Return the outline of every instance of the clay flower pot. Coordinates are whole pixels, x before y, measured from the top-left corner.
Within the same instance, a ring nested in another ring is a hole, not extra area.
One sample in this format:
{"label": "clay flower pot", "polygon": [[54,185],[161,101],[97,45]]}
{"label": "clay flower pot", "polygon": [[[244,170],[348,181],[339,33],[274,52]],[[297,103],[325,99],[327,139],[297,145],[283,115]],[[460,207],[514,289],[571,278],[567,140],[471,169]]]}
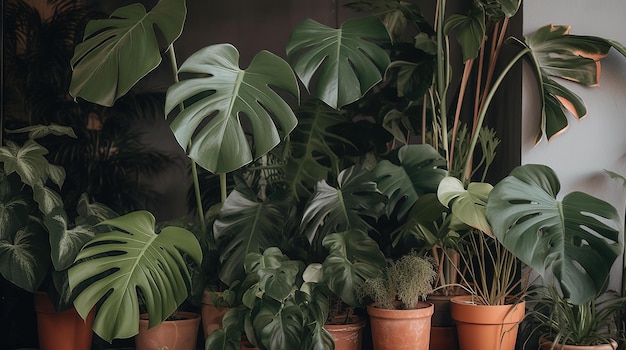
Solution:
{"label": "clay flower pot", "polygon": [[202,326],[204,334],[205,341],[207,338],[214,330],[222,328],[222,319],[224,315],[228,310],[228,307],[217,307],[213,305],[210,292],[204,290],[201,309],[202,321]]}
{"label": "clay flower pot", "polygon": [[433,304],[420,301],[418,309],[411,309],[407,310],[399,309],[385,309],[377,307],[373,304],[367,306],[367,312],[370,317],[371,328],[373,344],[375,350],[428,350],[429,348],[431,325],[431,320],[434,310]]}
{"label": "clay flower pot", "polygon": [[492,306],[493,305],[478,305],[472,302],[472,296],[459,296],[451,299],[451,313],[452,317],[456,322],[460,348],[462,350],[513,350],[515,347],[519,324],[525,315],[525,300],[516,304]]}
{"label": "clay flower pot", "polygon": [[[560,345],[558,344],[554,346],[554,350],[615,350],[618,346],[617,342],[613,341],[609,344],[605,344],[589,345],[585,346],[581,345]],[[540,341],[540,350],[551,350],[554,342],[541,338]]]}
{"label": "clay flower pot", "polygon": [[83,320],[74,308],[58,313],[46,293],[37,291],[35,294],[35,309],[37,313],[37,319],[39,342],[40,350],[87,350],[91,349],[93,333],[91,327],[93,323],[94,314],[93,310],[88,316],[87,321]]}
{"label": "clay flower pot", "polygon": [[169,349],[184,350],[195,350],[200,322],[200,315],[196,313],[179,311],[174,314],[174,319],[164,321],[160,324],[152,328],[148,329],[148,315],[143,313],[140,317],[139,332],[135,337],[135,345],[137,350]]}
{"label": "clay flower pot", "polygon": [[365,326],[365,320],[358,316],[354,316],[350,318],[349,322],[341,323],[338,322],[334,323],[328,323],[324,325],[324,328],[332,335],[335,346],[335,350],[361,350],[363,329]]}

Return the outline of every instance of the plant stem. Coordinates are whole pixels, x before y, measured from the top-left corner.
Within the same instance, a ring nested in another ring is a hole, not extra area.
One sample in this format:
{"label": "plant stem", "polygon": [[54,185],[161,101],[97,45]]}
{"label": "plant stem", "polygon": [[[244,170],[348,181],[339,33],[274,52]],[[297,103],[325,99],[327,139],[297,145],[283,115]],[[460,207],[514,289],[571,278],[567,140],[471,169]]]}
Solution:
{"label": "plant stem", "polygon": [[444,22],[445,16],[446,0],[438,0],[436,19],[437,59],[437,91],[439,99],[439,112],[442,131],[442,142],[446,158],[449,163],[450,157],[448,143],[448,136],[446,99],[448,78],[447,65],[447,50],[444,46],[445,35],[444,34]]}
{"label": "plant stem", "polygon": [[[196,162],[188,156],[188,158],[190,161],[195,196],[197,209],[198,218],[200,223],[201,231],[203,234],[206,233],[206,225],[204,216],[204,212],[202,203]],[[179,83],[178,68],[174,47],[173,44],[170,44],[168,50],[175,83]],[[184,106],[181,102],[180,107],[180,111],[184,110]],[[189,148],[191,145],[191,140],[189,143]]]}
{"label": "plant stem", "polygon": [[507,74],[517,61],[531,50],[527,48],[524,48],[510,61],[498,77],[485,99],[480,111],[478,119],[475,128],[476,131],[473,135],[470,143],[463,173],[464,175],[464,183],[469,182],[468,170],[471,165],[473,155],[486,113],[493,98],[495,93]]}

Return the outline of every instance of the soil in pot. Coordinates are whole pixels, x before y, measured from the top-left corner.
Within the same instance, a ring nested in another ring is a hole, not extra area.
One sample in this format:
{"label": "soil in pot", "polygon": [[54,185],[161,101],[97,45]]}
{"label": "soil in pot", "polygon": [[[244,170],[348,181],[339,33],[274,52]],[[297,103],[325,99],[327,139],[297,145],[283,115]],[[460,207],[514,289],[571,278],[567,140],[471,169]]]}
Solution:
{"label": "soil in pot", "polygon": [[434,310],[434,306],[430,303],[420,302],[418,309],[401,310],[399,309],[385,309],[377,307],[373,304],[367,306],[367,312],[370,317],[371,328],[374,350],[425,350],[429,349],[431,324],[431,320]]}
{"label": "soil in pot", "polygon": [[152,328],[148,329],[148,318],[147,314],[142,314],[139,321],[139,332],[135,337],[135,345],[137,350],[150,350],[163,348],[173,350],[195,350],[196,346],[201,317],[196,313],[178,311],[171,318]]}

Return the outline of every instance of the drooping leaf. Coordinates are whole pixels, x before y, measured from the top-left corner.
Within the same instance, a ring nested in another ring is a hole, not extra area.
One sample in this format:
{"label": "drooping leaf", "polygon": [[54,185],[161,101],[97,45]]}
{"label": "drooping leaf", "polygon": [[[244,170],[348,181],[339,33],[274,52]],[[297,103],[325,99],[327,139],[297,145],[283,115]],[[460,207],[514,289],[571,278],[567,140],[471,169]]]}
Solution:
{"label": "drooping leaf", "polygon": [[383,212],[386,200],[383,194],[378,190],[372,173],[357,166],[353,166],[342,171],[337,180],[338,188],[331,187],[325,180],[320,181],[316,186],[313,196],[307,203],[302,218],[302,226],[305,234],[311,243],[317,239],[321,243],[325,236],[331,233],[345,231],[351,229],[360,229],[366,232],[370,227],[368,219],[377,220]]}
{"label": "drooping leaf", "polygon": [[89,225],[81,225],[74,227],[69,227],[73,225],[69,221],[67,214],[62,207],[57,207],[44,217],[44,223],[49,232],[49,239],[51,250],[52,263],[56,271],[67,269],[74,261],[78,253],[81,249],[94,235]]}
{"label": "drooping leaf", "polygon": [[181,227],[169,226],[157,234],[155,230],[155,218],[148,211],[137,211],[100,223],[112,227],[112,231],[98,234],[85,245],[68,271],[69,284],[73,292],[77,294],[74,304],[81,317],[86,318],[90,311],[98,304],[93,327],[94,332],[109,342],[114,338],[127,338],[133,336],[138,332],[139,307],[138,292],[142,295],[149,317],[149,327],[153,327],[168,318],[187,297],[191,279],[183,253],[191,258],[199,265],[202,260],[202,252],[199,244],[193,233]]}
{"label": "drooping leaf", "polygon": [[46,233],[40,225],[32,221],[20,228],[11,235],[0,239],[0,272],[2,276],[24,290],[32,292],[36,291],[40,286],[47,274],[49,267],[50,250]]}
{"label": "drooping leaf", "polygon": [[621,250],[618,236],[621,218],[615,208],[608,203],[582,192],[572,192],[563,197],[562,201],[556,200],[560,187],[558,179],[552,169],[542,165],[531,164],[518,167],[492,189],[487,206],[487,217],[492,227],[494,234],[504,246],[526,264],[543,276],[550,269],[559,282],[565,294],[576,304],[584,303],[600,294],[606,286],[611,267]]}
{"label": "drooping leaf", "polygon": [[493,187],[491,184],[474,182],[469,184],[467,190],[463,185],[459,179],[450,176],[443,179],[440,184],[437,193],[439,199],[442,204],[451,209],[452,214],[462,222],[487,234],[493,236],[491,228],[486,217],[487,199]]}
{"label": "drooping leaf", "polygon": [[89,22],[86,27],[84,41],[77,46],[71,61],[73,72],[70,87],[70,94],[104,106],[112,106],[117,99],[125,94],[142,78],[157,67],[162,60],[155,27],[162,33],[167,45],[173,43],[182,33],[186,15],[186,2],[177,0],[160,0],[151,11],[147,12],[143,4],[137,3],[120,8],[113,12],[108,19],[94,20]]}
{"label": "drooping leaf", "polygon": [[[267,153],[292,131],[297,124],[297,120],[290,106],[273,87],[277,88],[299,99],[299,90],[296,77],[287,63],[279,57],[267,51],[261,51],[255,56],[247,69],[239,69],[239,53],[236,48],[229,44],[219,44],[203,48],[189,57],[178,70],[182,73],[191,73],[202,76],[181,81],[168,88],[165,109],[167,115],[180,105],[185,105],[184,109],[177,114],[170,126],[178,142],[191,158],[204,168],[214,173],[226,173],[240,168]],[[247,136],[242,119],[246,120],[251,129]],[[253,140],[249,145],[248,136]]]}
{"label": "drooping leaf", "polygon": [[11,130],[6,130],[7,134],[12,134],[23,133],[28,132],[28,139],[36,139],[44,137],[49,135],[62,136],[68,136],[73,138],[77,138],[77,137],[72,128],[67,126],[58,125],[58,124],[53,123],[49,125],[33,125],[22,128]]}
{"label": "drooping leaf", "polygon": [[377,243],[363,231],[357,230],[351,230],[332,234],[324,237],[323,244],[330,252],[323,263],[323,275],[326,283],[331,291],[338,296],[347,304],[353,306],[361,306],[360,294],[365,280],[376,277],[386,265],[386,260]]}
{"label": "drooping leaf", "polygon": [[566,129],[568,124],[564,111],[565,109],[578,119],[586,115],[587,109],[582,99],[570,90],[555,82],[552,78],[560,78],[586,86],[596,86],[599,80],[600,72],[600,60],[606,56],[612,45],[606,39],[590,36],[581,36],[569,34],[571,27],[565,26],[547,25],[526,36],[524,45],[530,50],[531,66],[534,70],[537,77],[540,90],[542,118],[536,141],[539,142],[545,132],[548,141]]}
{"label": "drooping leaf", "polygon": [[[372,41],[386,41],[390,39],[385,27],[377,17],[364,17],[348,20],[338,29],[328,27],[311,19],[307,19],[301,23],[292,31],[286,48],[287,56],[299,78],[312,94],[330,106],[337,109],[342,107],[359,99],[376,84],[382,80],[382,76],[390,61],[389,57],[386,51]],[[313,81],[315,75],[317,80]]]}
{"label": "drooping leaf", "polygon": [[404,218],[421,194],[435,193],[440,181],[448,174],[444,169],[447,163],[432,146],[425,144],[413,144],[400,147],[397,156],[397,163],[386,160],[379,162],[374,170],[378,187],[389,199],[387,207],[387,215],[391,216],[396,210],[398,219]]}
{"label": "drooping leaf", "polygon": [[63,206],[63,201],[61,197],[57,192],[46,186],[40,184],[36,184],[33,189],[33,198],[38,204],[39,210],[45,215],[49,214],[54,208],[61,207]]}

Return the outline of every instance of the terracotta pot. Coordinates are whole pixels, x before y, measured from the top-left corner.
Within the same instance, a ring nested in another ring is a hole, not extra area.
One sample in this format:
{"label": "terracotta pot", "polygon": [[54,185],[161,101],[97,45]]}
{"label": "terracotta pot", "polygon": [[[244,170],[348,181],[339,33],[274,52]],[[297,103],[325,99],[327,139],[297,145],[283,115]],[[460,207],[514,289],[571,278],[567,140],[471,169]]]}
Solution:
{"label": "terracotta pot", "polygon": [[92,328],[94,312],[90,313],[86,321],[82,319],[75,309],[71,308],[62,312],[57,312],[54,306],[45,292],[37,292],[34,293],[35,303],[35,309],[37,313],[37,321],[39,341],[39,346],[41,350],[87,350],[91,349],[93,333]]}
{"label": "terracotta pot", "polygon": [[176,320],[167,320],[152,328],[148,329],[148,314],[141,314],[139,322],[139,332],[135,337],[135,345],[137,350],[153,350],[157,349],[178,350],[195,350],[200,322],[200,315],[196,313],[179,311],[174,314]]}
{"label": "terracotta pot", "polygon": [[457,331],[461,350],[513,350],[515,347],[519,324],[525,315],[525,301],[512,305],[493,306],[489,305],[477,305],[473,303],[471,296],[458,296],[451,299],[451,311],[452,317],[457,323]]}
{"label": "terracotta pot", "polygon": [[378,308],[374,303],[366,307],[370,319],[373,345],[375,350],[427,350],[429,347],[431,324],[431,320],[434,310],[434,306],[430,303],[420,302],[418,309],[405,310],[393,309],[386,309]]}
{"label": "terracotta pot", "polygon": [[[618,345],[614,340],[609,344],[602,344],[585,346],[577,345],[558,345],[558,344],[554,346],[554,350],[613,350],[617,349]],[[552,341],[546,340],[542,338],[540,341],[540,350],[551,350],[553,345]]]}
{"label": "terracotta pot", "polygon": [[207,291],[204,291],[201,308],[202,324],[204,335],[205,341],[207,338],[214,330],[222,328],[222,318],[229,308],[227,307],[215,307],[212,302],[211,293]]}
{"label": "terracotta pot", "polygon": [[459,349],[457,332],[456,329],[456,322],[452,319],[450,309],[450,299],[456,295],[429,295],[427,301],[434,305],[434,312],[431,323],[430,350],[455,350]]}
{"label": "terracotta pot", "polygon": [[365,326],[365,320],[358,316],[354,316],[346,323],[340,323],[334,322],[325,324],[324,328],[332,335],[335,346],[335,350],[361,350],[362,342],[363,329]]}

